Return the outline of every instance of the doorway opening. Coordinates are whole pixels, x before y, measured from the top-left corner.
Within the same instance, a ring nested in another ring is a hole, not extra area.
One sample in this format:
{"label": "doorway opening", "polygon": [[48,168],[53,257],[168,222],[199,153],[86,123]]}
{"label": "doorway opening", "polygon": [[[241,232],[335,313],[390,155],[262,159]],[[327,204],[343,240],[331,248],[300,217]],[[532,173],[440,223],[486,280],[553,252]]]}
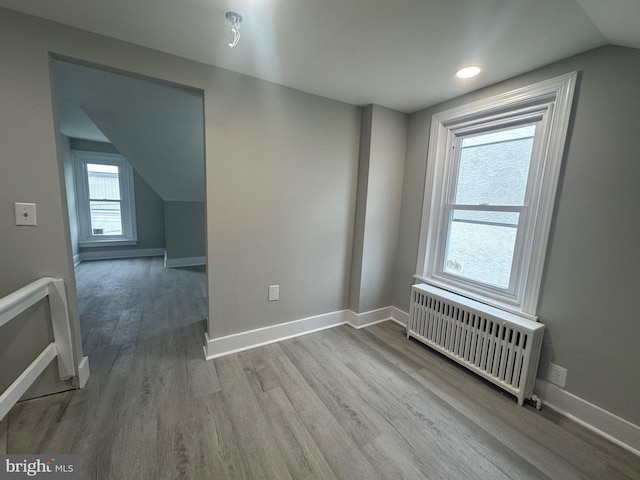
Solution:
{"label": "doorway opening", "polygon": [[[54,58],[51,62],[52,88],[67,198],[71,245],[76,274],[82,341],[85,356],[134,344],[146,338],[160,338],[159,332],[170,332],[173,340],[184,337],[200,354],[207,313],[205,172],[204,151],[204,101],[200,91],[94,65]],[[165,338],[155,347],[167,350],[172,343]]]}

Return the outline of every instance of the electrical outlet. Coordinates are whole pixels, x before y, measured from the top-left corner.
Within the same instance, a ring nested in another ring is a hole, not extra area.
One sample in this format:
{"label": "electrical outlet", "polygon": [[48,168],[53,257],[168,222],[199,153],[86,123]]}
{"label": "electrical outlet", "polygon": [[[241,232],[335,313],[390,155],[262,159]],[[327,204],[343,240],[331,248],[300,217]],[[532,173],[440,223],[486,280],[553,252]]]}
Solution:
{"label": "electrical outlet", "polygon": [[567,369],[550,362],[547,374],[547,380],[552,383],[560,387],[564,388],[566,383]]}
{"label": "electrical outlet", "polygon": [[268,288],[268,301],[278,301],[279,299],[279,285],[270,285]]}

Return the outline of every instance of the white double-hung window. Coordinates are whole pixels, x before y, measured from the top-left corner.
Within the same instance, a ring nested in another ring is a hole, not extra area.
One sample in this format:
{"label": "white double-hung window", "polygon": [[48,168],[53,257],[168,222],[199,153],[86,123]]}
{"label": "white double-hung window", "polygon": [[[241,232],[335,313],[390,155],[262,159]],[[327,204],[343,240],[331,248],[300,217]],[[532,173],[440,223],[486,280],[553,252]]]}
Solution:
{"label": "white double-hung window", "polygon": [[555,196],[563,153],[576,77],[573,73],[478,102],[436,114],[432,118],[418,265],[416,277],[441,288],[529,317],[535,316]]}
{"label": "white double-hung window", "polygon": [[133,186],[133,171],[131,166],[121,155],[100,153],[74,152],[75,169],[76,199],[78,213],[79,239],[80,246],[97,246],[117,244],[122,245],[134,245],[137,240],[137,234],[135,216],[135,202]]}

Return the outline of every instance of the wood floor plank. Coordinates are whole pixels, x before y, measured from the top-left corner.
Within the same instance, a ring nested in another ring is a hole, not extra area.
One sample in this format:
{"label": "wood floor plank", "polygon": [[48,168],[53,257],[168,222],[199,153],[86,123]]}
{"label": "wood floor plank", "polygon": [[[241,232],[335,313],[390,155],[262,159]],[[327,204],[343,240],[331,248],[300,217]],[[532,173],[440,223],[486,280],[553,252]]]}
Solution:
{"label": "wood floor plank", "polygon": [[453,478],[446,476],[444,472],[437,469],[437,467],[428,465],[427,461],[417,461],[412,453],[406,448],[402,448],[395,437],[390,437],[386,435],[382,435],[369,444],[363,447],[363,451],[374,468],[381,473],[384,478],[391,479],[422,480],[426,479],[433,480],[440,478]]}
{"label": "wood floor plank", "polygon": [[[507,478],[509,473],[517,473],[525,478],[542,478],[539,471],[529,468],[525,462],[512,462],[512,457],[504,446],[487,444],[493,440],[469,422],[463,420],[447,405],[435,399],[408,376],[398,376],[376,357],[370,357],[363,345],[351,343],[347,329],[346,335],[336,332],[324,332],[332,344],[341,344],[334,355],[349,361],[348,367],[353,376],[349,381],[352,385],[360,378],[364,380],[364,386],[357,388],[366,405],[370,405],[383,414],[383,421],[393,426],[395,431],[401,431],[409,449],[417,459],[423,458],[429,466],[434,466],[448,478],[485,478],[490,479]],[[308,349],[315,356],[321,351],[317,344]],[[359,348],[364,355],[356,356],[349,353],[355,348]],[[330,357],[324,357],[323,362],[331,362]],[[466,464],[473,465],[473,469],[466,468]],[[446,457],[441,456],[446,451]]]}
{"label": "wood floor plank", "polygon": [[237,440],[241,447],[242,452],[250,459],[249,468],[252,478],[275,479],[291,479],[286,463],[276,443],[272,440],[269,426],[261,410],[258,402],[245,375],[238,357],[230,357],[219,359],[216,363],[221,388]]}
{"label": "wood floor plank", "polygon": [[323,480],[337,479],[325,458],[301,420],[282,388],[274,388],[257,396],[265,416],[268,420],[274,440],[278,443],[292,478],[296,479],[301,478]]}
{"label": "wood floor plank", "polygon": [[[217,373],[214,362],[203,362],[201,358],[189,358],[186,365],[187,387],[192,397],[197,398],[201,396],[207,396],[219,392],[221,389]],[[199,338],[205,338],[203,336]]]}
{"label": "wood floor plank", "polygon": [[206,362],[202,350],[207,309],[205,268],[164,269],[161,258],[85,262],[76,269],[83,344],[91,363],[91,378],[84,389],[18,403],[0,426],[0,453],[78,453],[80,478],[113,480],[212,479],[409,479],[572,480],[577,479],[640,480],[640,458],[547,409],[540,413],[528,406],[520,408],[512,397],[421,344],[406,339],[403,327],[390,321],[359,330],[342,326]]}
{"label": "wood floor plank", "polygon": [[[527,440],[518,453],[527,458],[532,452],[545,451],[552,456],[548,457],[541,453],[537,463],[548,466],[557,458],[558,462],[564,465],[572,465],[581,471],[584,478],[606,478],[600,476],[606,465],[612,462],[619,465],[629,478],[640,478],[640,463],[636,456],[570,420],[548,409],[538,412],[531,407],[519,408],[511,401],[512,397],[452,362],[415,341],[407,342],[407,348],[416,351],[419,355],[423,355],[429,366],[423,373],[435,374],[442,382],[433,385],[434,391],[439,394],[447,392],[446,383],[457,385],[454,392],[445,399],[452,404],[470,397],[479,399],[476,403],[467,404],[467,411],[478,418],[499,417],[504,423],[497,432],[501,434],[513,430],[512,436],[503,440],[511,446]],[[404,329],[388,321],[384,328],[394,332]],[[468,376],[475,380],[469,383]],[[431,363],[434,358],[436,363]]]}
{"label": "wood floor plank", "polygon": [[[479,424],[482,429],[490,433],[521,456],[553,478],[561,476],[587,478],[601,478],[602,471],[606,467],[608,455],[601,449],[593,447],[592,443],[581,441],[568,435],[564,429],[554,428],[554,424],[548,421],[548,411],[541,414],[528,407],[523,408],[514,404],[511,396],[504,394],[494,386],[482,381],[452,362],[422,345],[412,341],[403,341],[405,352],[409,352],[418,363],[421,357],[426,367],[410,374],[445,401]],[[372,334],[384,339],[389,332],[401,333],[403,328],[388,321],[386,325],[357,334],[366,335]],[[389,349],[390,344],[373,342],[372,346],[393,357],[400,354],[398,350]],[[581,429],[583,433],[595,440],[592,433]],[[396,334],[394,340],[390,343],[398,345]],[[622,464],[634,464],[623,460]],[[501,419],[499,423],[493,419]],[[621,452],[616,446],[615,451]]]}
{"label": "wood floor plank", "polygon": [[132,345],[135,344],[138,333],[142,312],[138,309],[129,309],[122,311],[118,319],[115,327],[111,332],[112,339],[110,345],[112,347]]}
{"label": "wood floor plank", "polygon": [[280,387],[278,379],[279,375],[273,368],[269,360],[280,357],[286,356],[279,344],[273,344],[243,352],[237,356],[243,361],[243,368],[246,375],[256,394]]}
{"label": "wood floor plank", "polygon": [[[447,380],[440,377],[434,377],[429,369],[424,369],[412,375],[429,389],[439,385],[439,396],[445,401],[449,402],[464,415],[473,418],[477,425],[504,444],[509,445],[514,453],[552,478],[601,478],[597,472],[592,471],[575,461],[569,461],[551,446],[560,443],[553,437],[557,434],[556,429],[548,428],[538,433],[536,428],[530,430],[528,426],[541,423],[549,425],[538,413],[529,411],[513,412],[514,407],[510,398],[501,398],[499,394],[489,397],[483,395],[484,391],[478,392],[471,387],[466,393],[472,395],[475,390],[478,394],[474,397],[478,400],[474,405],[464,402],[460,402],[455,399],[459,394],[460,389],[451,389],[447,384],[452,379]],[[586,458],[587,454],[578,447],[576,451],[580,457]],[[536,416],[535,420],[529,421],[528,416]],[[496,417],[500,419],[500,423],[495,422]]]}
{"label": "wood floor plank", "polygon": [[156,451],[149,458],[158,458],[154,470],[156,477],[179,479],[185,479],[198,478],[202,468],[200,460],[201,455],[197,424],[198,420],[184,410],[192,409],[192,401],[182,402],[175,396],[171,396],[159,405],[155,428],[157,429],[155,447]]}
{"label": "wood floor plank", "polygon": [[327,362],[322,365],[301,342],[310,338],[289,340],[282,343],[282,347],[300,372],[315,394],[338,421],[349,435],[357,447],[361,447],[371,442],[383,433],[380,427],[379,415],[375,412],[359,408],[362,401],[357,386],[348,384],[336,369],[331,369],[331,364]]}
{"label": "wood floor plank", "polygon": [[[249,466],[250,459],[243,452],[234,432],[230,416],[227,410],[223,394],[219,392],[211,395],[195,399],[192,415],[196,434],[199,441],[198,449],[200,453],[199,462],[199,474],[192,478],[213,479],[246,480],[252,479]],[[165,454],[160,450],[158,454]]]}
{"label": "wood floor plank", "polygon": [[[446,371],[445,378],[459,381],[465,390],[458,390],[444,399],[438,395],[434,395],[435,390],[423,382],[421,375],[432,371],[429,367],[408,374],[426,387],[423,391],[430,404],[440,406],[439,411],[450,428],[459,438],[463,438],[472,450],[476,450],[512,478],[561,478],[565,476],[569,478],[581,478],[584,472],[561,459],[548,455],[546,463],[535,462],[533,458],[522,458],[527,456],[530,448],[535,445],[539,449],[543,446],[527,440],[528,434],[516,429],[517,443],[509,435],[510,431],[503,423],[505,413],[516,409],[520,419],[537,413],[524,409],[513,402],[511,397],[503,395],[494,388],[488,386],[474,378],[469,378],[469,372],[436,357],[434,368]],[[369,336],[368,332],[348,332],[346,337],[364,335]],[[483,410],[483,405],[496,405],[496,401],[499,405],[490,412]],[[388,349],[383,349],[385,355],[397,356]],[[373,342],[369,345],[377,351],[380,346]],[[477,411],[483,411],[485,415],[476,415]],[[425,354],[433,356],[429,351]],[[412,343],[408,341],[407,348]],[[421,349],[425,347],[415,345]]]}
{"label": "wood floor plank", "polygon": [[346,480],[356,478],[379,479],[383,478],[371,465],[337,419],[316,394],[296,367],[289,358],[277,357],[269,360],[274,371],[279,372],[279,383],[296,412],[325,458],[337,478]]}
{"label": "wood floor plank", "polygon": [[[7,442],[9,450],[18,449],[22,453],[47,452],[48,440],[60,420],[72,397],[72,392],[64,392],[59,394],[51,396],[51,400],[47,402],[46,406],[41,402],[30,401],[18,403],[12,410],[8,418],[9,425],[8,429]],[[19,432],[29,432],[28,437],[24,435],[15,435]]]}
{"label": "wood floor plank", "polygon": [[[305,348],[301,343],[310,342],[311,338],[307,337],[301,342],[291,340],[283,343],[283,347],[290,355],[294,363],[315,391],[328,390],[332,395],[320,394],[319,398],[325,398],[325,403],[331,412],[340,422],[357,442],[357,437],[353,437],[353,431],[363,423],[369,423],[376,426],[378,434],[370,437],[368,443],[359,445],[369,463],[375,465],[379,463],[378,458],[370,456],[373,448],[381,437],[393,438],[399,449],[407,451],[411,461],[406,465],[401,464],[395,469],[402,472],[408,464],[413,469],[422,471],[428,479],[451,478],[454,474],[447,459],[441,456],[440,444],[431,437],[424,435],[420,428],[419,423],[395,404],[388,401],[375,386],[371,389],[349,370],[331,369],[330,364],[336,361],[329,358],[315,359],[311,351],[317,352],[316,349]],[[315,363],[327,369],[326,384],[318,380],[309,382],[312,372],[306,369]],[[349,386],[357,395],[344,395],[344,390],[335,388],[330,382]],[[412,449],[412,444],[421,446],[424,455],[420,456]],[[333,396],[339,398],[335,402]]]}

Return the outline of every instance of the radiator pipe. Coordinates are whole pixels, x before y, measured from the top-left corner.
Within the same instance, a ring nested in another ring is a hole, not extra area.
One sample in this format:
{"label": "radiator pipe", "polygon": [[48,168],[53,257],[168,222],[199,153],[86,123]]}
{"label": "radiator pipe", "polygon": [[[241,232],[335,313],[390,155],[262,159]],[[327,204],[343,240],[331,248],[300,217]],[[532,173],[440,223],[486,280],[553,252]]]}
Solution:
{"label": "radiator pipe", "polygon": [[530,401],[535,402],[535,406],[536,410],[541,411],[542,407],[542,399],[541,399],[535,394],[534,394],[530,397]]}

